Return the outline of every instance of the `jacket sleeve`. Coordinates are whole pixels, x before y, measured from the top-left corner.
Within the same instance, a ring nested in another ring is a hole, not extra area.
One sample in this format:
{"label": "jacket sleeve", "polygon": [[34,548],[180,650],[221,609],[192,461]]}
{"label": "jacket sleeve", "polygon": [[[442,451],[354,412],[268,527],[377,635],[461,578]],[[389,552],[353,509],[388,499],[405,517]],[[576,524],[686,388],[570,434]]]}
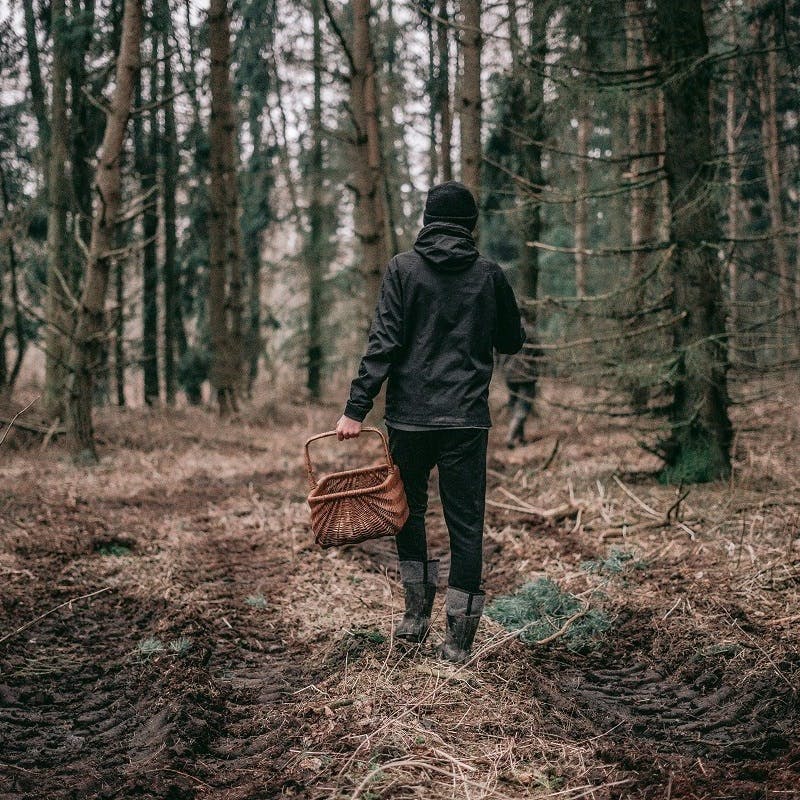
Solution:
{"label": "jacket sleeve", "polygon": [[394,260],[389,265],[384,275],[374,319],[371,326],[366,351],[361,361],[357,376],[351,383],[350,395],[344,413],[347,417],[362,422],[373,406],[373,401],[403,345],[403,313],[402,288]]}
{"label": "jacket sleeve", "polygon": [[493,343],[496,350],[502,354],[514,354],[520,351],[526,338],[514,292],[501,268],[498,267],[495,283],[496,319]]}

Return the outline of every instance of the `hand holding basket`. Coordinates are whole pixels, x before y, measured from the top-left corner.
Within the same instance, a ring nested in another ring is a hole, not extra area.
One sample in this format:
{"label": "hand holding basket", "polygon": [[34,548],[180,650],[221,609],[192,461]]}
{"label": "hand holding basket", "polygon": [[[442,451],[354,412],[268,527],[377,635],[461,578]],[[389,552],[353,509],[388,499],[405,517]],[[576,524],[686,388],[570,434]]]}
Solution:
{"label": "hand holding basket", "polygon": [[396,535],[407,521],[409,511],[399,470],[393,462],[385,436],[377,428],[365,427],[361,431],[379,434],[383,443],[385,463],[375,466],[332,473],[317,481],[310,457],[309,446],[314,440],[337,435],[335,430],[311,436],[305,443],[305,459],[310,487],[308,501],[311,511],[311,524],[317,544],[325,548],[339,545],[356,543],[370,539]]}

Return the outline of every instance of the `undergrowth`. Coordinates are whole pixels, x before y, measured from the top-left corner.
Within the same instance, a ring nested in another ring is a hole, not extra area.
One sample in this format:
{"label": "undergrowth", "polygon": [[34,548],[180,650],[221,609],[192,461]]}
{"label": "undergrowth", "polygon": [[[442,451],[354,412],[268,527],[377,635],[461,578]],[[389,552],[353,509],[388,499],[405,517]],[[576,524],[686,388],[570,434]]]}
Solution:
{"label": "undergrowth", "polygon": [[[583,605],[577,597],[560,589],[553,581],[544,578],[524,584],[515,594],[496,597],[486,610],[486,614],[510,631],[519,631],[519,640],[532,645],[558,632],[569,619],[582,611]],[[611,626],[611,622],[605,613],[597,609],[589,609],[572,623],[559,638],[569,650],[576,652],[589,650]]]}

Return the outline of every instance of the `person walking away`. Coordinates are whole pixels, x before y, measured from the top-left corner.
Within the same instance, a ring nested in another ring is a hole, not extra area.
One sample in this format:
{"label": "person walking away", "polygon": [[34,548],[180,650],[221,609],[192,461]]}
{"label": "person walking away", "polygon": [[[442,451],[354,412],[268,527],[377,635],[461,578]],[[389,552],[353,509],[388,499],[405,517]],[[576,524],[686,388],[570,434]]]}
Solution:
{"label": "person walking away", "polygon": [[525,425],[529,415],[534,411],[534,402],[536,395],[539,366],[543,353],[534,343],[535,337],[526,324],[525,328],[527,342],[524,349],[515,354],[502,357],[500,361],[509,395],[508,405],[509,421],[506,444],[509,449],[513,449],[518,443],[525,445]]}
{"label": "person walking away", "polygon": [[396,539],[401,577],[405,592],[405,613],[395,635],[410,642],[422,642],[427,637],[437,581],[438,561],[429,559],[425,526],[429,473],[438,466],[440,498],[449,535],[451,563],[446,600],[446,634],[441,656],[456,663],[468,658],[486,599],[481,584],[488,430],[491,423],[487,396],[494,363],[493,349],[509,355],[521,350],[525,337],[515,296],[500,266],[479,254],[472,235],[479,213],[472,193],[460,182],[451,181],[430,188],[424,211],[424,223],[412,250],[393,256],[386,269],[366,349],[337,430],[339,440],[357,437],[384,380],[388,379],[385,410],[391,452],[404,484],[411,515]]}

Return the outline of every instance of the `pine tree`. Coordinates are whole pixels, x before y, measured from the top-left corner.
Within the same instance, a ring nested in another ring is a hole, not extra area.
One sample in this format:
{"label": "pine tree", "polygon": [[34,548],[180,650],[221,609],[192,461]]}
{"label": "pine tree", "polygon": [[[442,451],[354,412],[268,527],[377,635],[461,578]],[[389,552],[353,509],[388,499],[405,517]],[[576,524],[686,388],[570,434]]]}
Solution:
{"label": "pine tree", "polygon": [[97,461],[92,418],[92,392],[93,374],[100,364],[100,355],[104,338],[104,308],[115,228],[121,199],[121,156],[134,90],[141,63],[140,48],[142,33],[142,0],[125,0],[119,54],[117,60],[114,92],[106,114],[107,120],[96,173],[95,186],[98,199],[92,221],[91,237],[76,327],[70,353],[70,372],[67,408],[67,438],[70,451],[75,458],[88,462]]}
{"label": "pine tree", "polygon": [[671,435],[662,445],[666,464],[664,475],[668,480],[694,482],[725,478],[729,474],[732,430],[728,415],[727,370],[727,347],[719,265],[716,252],[705,243],[720,239],[719,221],[720,215],[713,187],[713,154],[709,116],[710,69],[704,61],[709,51],[701,0],[656,0],[658,44],[661,51],[665,108],[665,167],[671,207],[671,267],[673,311],[679,318],[674,327],[674,361],[671,375],[672,399],[670,411]]}

